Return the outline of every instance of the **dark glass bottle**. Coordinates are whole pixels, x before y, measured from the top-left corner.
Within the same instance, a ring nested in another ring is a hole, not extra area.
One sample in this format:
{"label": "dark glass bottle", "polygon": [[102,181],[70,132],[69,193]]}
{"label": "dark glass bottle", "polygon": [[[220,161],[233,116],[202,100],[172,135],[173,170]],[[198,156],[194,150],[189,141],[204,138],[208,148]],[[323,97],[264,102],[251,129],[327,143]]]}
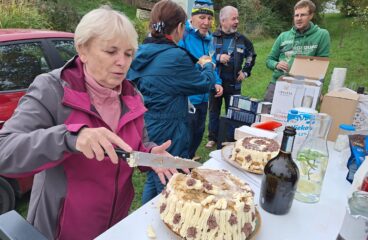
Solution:
{"label": "dark glass bottle", "polygon": [[299,176],[299,171],[297,166],[293,160],[291,155],[296,131],[292,126],[287,126],[284,131],[280,150],[277,156],[269,161],[265,166],[260,195],[260,206],[266,211],[273,214],[280,215],[286,214],[290,210],[296,189]]}

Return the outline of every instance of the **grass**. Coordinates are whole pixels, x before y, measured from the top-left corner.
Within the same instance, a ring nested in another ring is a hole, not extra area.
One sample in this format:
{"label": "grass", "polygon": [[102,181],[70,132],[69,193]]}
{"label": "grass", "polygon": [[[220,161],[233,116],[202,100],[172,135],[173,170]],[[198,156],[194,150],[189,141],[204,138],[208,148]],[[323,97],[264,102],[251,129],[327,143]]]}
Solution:
{"label": "grass", "polygon": [[[368,87],[368,62],[366,59],[368,52],[366,45],[368,41],[368,32],[358,26],[351,26],[352,19],[345,18],[337,14],[326,15],[325,21],[319,25],[329,30],[331,38],[330,63],[323,88],[323,94],[326,93],[333,69],[336,67],[344,67],[348,69],[347,73],[346,84],[348,86],[352,85]],[[265,61],[275,39],[252,39],[257,55],[256,64],[252,72],[252,76],[243,83],[242,92],[243,95],[262,99],[264,93],[272,74],[271,70],[267,69],[265,65]],[[135,170],[133,177],[136,195],[130,211],[133,211],[141,206],[141,196],[143,187],[145,180],[145,174]],[[95,0],[91,1],[86,1],[78,0],[74,1],[68,0],[82,13],[86,11],[85,9],[92,9],[101,5],[100,1]],[[196,154],[201,157],[201,162],[207,161],[210,150],[204,147],[207,141],[207,128],[199,149]],[[116,9],[123,11],[132,19],[135,17],[134,8],[122,5],[120,1],[111,1],[112,6]],[[17,206],[17,210],[25,216],[27,209],[27,205],[29,197],[26,196]]]}

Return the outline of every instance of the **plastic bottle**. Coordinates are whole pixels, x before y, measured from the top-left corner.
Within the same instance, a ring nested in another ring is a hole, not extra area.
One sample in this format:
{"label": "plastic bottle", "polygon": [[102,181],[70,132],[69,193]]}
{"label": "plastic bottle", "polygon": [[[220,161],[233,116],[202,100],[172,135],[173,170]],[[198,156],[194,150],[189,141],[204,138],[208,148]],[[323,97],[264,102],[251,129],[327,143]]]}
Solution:
{"label": "plastic bottle", "polygon": [[348,134],[353,132],[355,131],[355,127],[351,125],[347,124],[340,124],[339,127],[339,133],[336,140],[334,147],[335,150],[340,152],[341,151],[349,147],[349,143]]}

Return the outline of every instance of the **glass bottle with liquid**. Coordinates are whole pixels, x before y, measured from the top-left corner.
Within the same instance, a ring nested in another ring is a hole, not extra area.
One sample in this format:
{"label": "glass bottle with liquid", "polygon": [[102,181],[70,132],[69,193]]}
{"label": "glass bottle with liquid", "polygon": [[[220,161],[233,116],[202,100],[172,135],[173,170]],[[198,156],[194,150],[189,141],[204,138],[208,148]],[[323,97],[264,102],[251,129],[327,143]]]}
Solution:
{"label": "glass bottle with liquid", "polygon": [[288,213],[292,205],[299,175],[299,172],[297,166],[293,160],[291,155],[296,132],[295,127],[287,126],[284,131],[281,148],[277,156],[269,161],[264,168],[264,173],[262,181],[260,196],[260,206],[266,211],[273,214],[280,215]]}
{"label": "glass bottle with liquid", "polygon": [[299,169],[300,177],[295,195],[295,198],[300,201],[308,203],[314,203],[319,201],[323,181],[327,167],[329,155],[327,145],[327,136],[331,125],[332,119],[328,114],[323,113],[313,114],[310,122],[311,126],[307,137],[302,144],[297,152],[296,163]]}

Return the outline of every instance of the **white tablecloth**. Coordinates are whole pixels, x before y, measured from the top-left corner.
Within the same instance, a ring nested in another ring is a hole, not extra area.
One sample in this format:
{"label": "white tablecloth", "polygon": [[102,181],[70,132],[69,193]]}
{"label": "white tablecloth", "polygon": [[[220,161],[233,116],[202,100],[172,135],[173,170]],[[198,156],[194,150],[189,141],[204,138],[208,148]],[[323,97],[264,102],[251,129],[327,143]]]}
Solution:
{"label": "white tablecloth", "polygon": [[[261,228],[256,240],[326,240],[335,240],[341,226],[347,204],[347,200],[351,186],[345,179],[348,170],[341,163],[341,155],[332,149],[332,143],[329,142],[330,157],[322,190],[320,202],[313,204],[304,203],[294,200],[291,210],[287,215],[279,216],[270,214],[266,212],[259,206],[258,207],[261,217]],[[102,234],[96,239],[103,240],[126,239],[148,239],[147,229],[150,224],[155,232],[158,240],[180,239],[176,235],[171,232],[161,220],[159,214],[159,210],[157,206],[158,197],[156,197]],[[211,159],[204,164],[205,168],[229,170],[233,174],[247,182],[251,187],[255,193],[255,202],[258,206],[261,178],[261,176],[241,171],[222,160],[220,150],[210,153]]]}

